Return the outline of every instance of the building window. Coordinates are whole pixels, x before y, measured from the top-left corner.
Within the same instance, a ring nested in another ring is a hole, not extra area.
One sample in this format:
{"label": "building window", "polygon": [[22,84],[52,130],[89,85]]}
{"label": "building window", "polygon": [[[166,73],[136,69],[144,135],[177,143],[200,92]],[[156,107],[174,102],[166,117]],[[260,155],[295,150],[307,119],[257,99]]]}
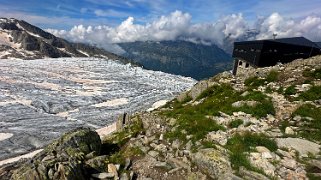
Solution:
{"label": "building window", "polygon": [[251,47],[251,52],[254,52],[256,50],[252,48]]}
{"label": "building window", "polygon": [[248,68],[249,67],[249,63],[246,63],[245,68]]}

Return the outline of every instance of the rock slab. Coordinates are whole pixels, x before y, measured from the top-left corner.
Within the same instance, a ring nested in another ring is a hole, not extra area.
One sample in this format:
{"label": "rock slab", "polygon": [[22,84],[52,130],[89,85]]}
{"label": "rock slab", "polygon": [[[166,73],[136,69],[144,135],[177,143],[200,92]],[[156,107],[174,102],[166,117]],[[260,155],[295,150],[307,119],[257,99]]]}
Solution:
{"label": "rock slab", "polygon": [[226,153],[212,148],[207,148],[209,149],[203,149],[194,154],[192,154],[192,160],[198,167],[201,171],[209,176],[214,179],[221,179],[225,177],[228,177],[231,173],[232,175],[232,170],[230,162]]}
{"label": "rock slab", "polygon": [[299,152],[300,155],[308,155],[308,153],[311,153],[315,155],[319,153],[321,145],[320,147],[320,145],[310,141],[304,139],[296,138],[277,138],[276,141],[279,148],[292,148]]}

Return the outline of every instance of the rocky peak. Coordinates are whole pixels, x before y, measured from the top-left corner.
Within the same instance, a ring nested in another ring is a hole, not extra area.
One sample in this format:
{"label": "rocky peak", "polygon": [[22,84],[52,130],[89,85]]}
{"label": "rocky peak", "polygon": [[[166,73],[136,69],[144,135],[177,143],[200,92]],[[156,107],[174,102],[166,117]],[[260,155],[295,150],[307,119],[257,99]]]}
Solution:
{"label": "rocky peak", "polygon": [[85,44],[67,42],[69,41],[57,37],[41,29],[22,20],[18,20],[13,18],[0,18],[0,59],[14,58],[25,59],[36,59],[48,57],[56,58],[59,57],[95,57],[111,59],[116,59],[126,63],[130,62],[127,59],[106,51],[102,49]]}

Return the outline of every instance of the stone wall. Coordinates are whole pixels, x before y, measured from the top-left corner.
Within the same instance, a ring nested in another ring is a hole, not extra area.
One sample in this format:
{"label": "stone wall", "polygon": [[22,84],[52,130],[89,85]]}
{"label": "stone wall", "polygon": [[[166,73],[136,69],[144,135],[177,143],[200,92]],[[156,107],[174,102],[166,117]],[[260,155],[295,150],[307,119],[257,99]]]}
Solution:
{"label": "stone wall", "polygon": [[274,66],[270,67],[257,68],[252,66],[243,60],[238,60],[238,61],[243,63],[238,63],[237,72],[236,70],[236,75],[238,78],[245,79],[249,77],[256,76],[263,77],[267,75],[271,70],[279,70],[284,68],[288,68],[292,69],[296,67],[303,66],[315,66],[316,68],[321,66],[320,61],[321,56],[315,56],[308,59],[298,59],[293,61],[289,63],[283,64],[278,64]]}

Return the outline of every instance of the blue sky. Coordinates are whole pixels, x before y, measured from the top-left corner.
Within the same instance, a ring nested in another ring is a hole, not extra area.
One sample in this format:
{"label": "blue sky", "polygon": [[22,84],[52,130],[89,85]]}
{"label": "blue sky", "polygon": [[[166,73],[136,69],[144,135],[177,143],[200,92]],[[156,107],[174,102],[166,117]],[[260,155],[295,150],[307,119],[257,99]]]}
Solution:
{"label": "blue sky", "polygon": [[225,47],[226,39],[239,40],[270,39],[275,32],[279,38],[286,37],[303,36],[313,41],[321,41],[321,0],[0,0],[0,17],[11,17],[24,20],[30,23],[40,27],[55,35],[71,41],[88,43],[97,45],[115,53],[120,53],[124,51],[115,43],[141,41],[185,40],[197,43],[211,44],[215,44],[221,47]]}
{"label": "blue sky", "polygon": [[214,22],[223,16],[235,13],[242,13],[245,19],[253,23],[258,16],[268,16],[274,12],[277,12],[286,17],[298,19],[310,15],[321,15],[321,0],[0,0],[0,16],[13,17],[25,20],[44,28],[69,29],[75,25],[81,24],[86,25],[104,25],[115,26],[125,20],[130,16],[134,17],[137,24],[144,24],[176,10],[188,13],[192,16],[192,23],[210,22]]}

